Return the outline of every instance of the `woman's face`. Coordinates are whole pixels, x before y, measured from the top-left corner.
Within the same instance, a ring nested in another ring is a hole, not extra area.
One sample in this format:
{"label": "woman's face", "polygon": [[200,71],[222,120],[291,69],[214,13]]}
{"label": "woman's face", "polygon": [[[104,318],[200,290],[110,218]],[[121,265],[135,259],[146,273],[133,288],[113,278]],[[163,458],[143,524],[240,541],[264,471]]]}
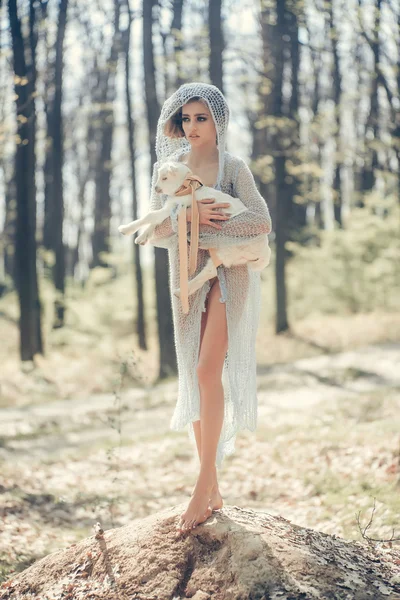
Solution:
{"label": "woman's face", "polygon": [[211,144],[216,145],[216,130],[214,121],[207,106],[201,102],[197,101],[193,101],[182,106],[182,127],[186,137],[192,146],[197,147]]}

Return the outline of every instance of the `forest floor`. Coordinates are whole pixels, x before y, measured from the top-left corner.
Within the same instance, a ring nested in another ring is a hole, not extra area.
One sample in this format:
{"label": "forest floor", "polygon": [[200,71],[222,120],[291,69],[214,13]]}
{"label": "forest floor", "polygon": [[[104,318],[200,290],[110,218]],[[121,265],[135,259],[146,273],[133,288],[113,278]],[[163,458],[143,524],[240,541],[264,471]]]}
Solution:
{"label": "forest floor", "polygon": [[[367,533],[370,537],[389,539],[395,527],[395,536],[399,538],[398,517],[400,510],[399,444],[400,416],[400,343],[381,343],[334,354],[322,354],[284,364],[258,365],[259,422],[255,433],[245,431],[238,435],[235,454],[226,458],[220,473],[220,488],[226,504],[257,509],[285,517],[297,524],[354,540],[363,539],[356,520],[359,513],[362,527],[366,526],[375,507],[372,524]],[[124,525],[134,519],[188,500],[194,484],[199,461],[185,432],[169,431],[169,422],[177,395],[177,380],[171,379],[156,386],[122,386],[114,393],[91,394],[84,398],[46,399],[0,409],[0,505],[2,528],[0,547],[0,581],[49,553],[93,534],[93,525],[99,520],[104,529]]]}
{"label": "forest floor", "polygon": [[[14,292],[0,299],[0,581],[45,555],[90,535],[97,520],[106,529],[126,524],[134,519],[188,500],[195,482],[198,466],[197,454],[185,432],[171,432],[169,425],[177,395],[177,379],[171,378],[156,386],[158,358],[154,299],[150,293],[145,297],[148,351],[137,349],[133,318],[135,311],[132,276],[128,268],[116,280],[108,273],[94,272],[83,291],[69,284],[65,327],[53,330],[51,326],[54,296],[50,282],[42,281],[44,356],[36,355],[34,363],[19,363],[18,302]],[[376,505],[368,535],[374,538],[398,537],[400,506],[400,313],[379,311],[362,314],[346,314],[327,296],[337,314],[321,314],[316,311],[318,304],[310,290],[302,305],[292,289],[291,332],[278,336],[273,333],[273,290],[271,270],[263,284],[263,306],[257,339],[259,419],[256,432],[243,431],[238,435],[235,454],[226,458],[218,476],[225,503],[279,514],[297,524],[354,540],[362,539],[357,520],[358,513],[365,528]],[[152,278],[146,277],[144,289],[153,290]]]}

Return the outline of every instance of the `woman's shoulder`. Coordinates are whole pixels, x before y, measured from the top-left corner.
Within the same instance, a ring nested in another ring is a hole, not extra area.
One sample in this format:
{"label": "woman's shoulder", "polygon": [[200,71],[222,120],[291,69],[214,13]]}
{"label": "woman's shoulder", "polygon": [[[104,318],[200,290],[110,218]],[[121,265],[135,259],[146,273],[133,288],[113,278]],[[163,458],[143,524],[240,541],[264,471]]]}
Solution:
{"label": "woman's shoulder", "polygon": [[236,182],[237,178],[239,172],[241,167],[247,164],[241,157],[234,155],[226,151],[224,158],[225,166],[224,170],[226,175],[232,182]]}
{"label": "woman's shoulder", "polygon": [[[239,165],[246,164],[242,158],[235,155],[225,150],[224,154],[224,158],[225,164],[228,164],[236,166]],[[181,160],[186,157],[188,153],[187,149],[183,148],[179,148],[181,149],[176,150],[165,157],[163,162],[166,161]]]}
{"label": "woman's shoulder", "polygon": [[225,161],[231,164],[237,165],[241,164],[245,162],[242,158],[231,153],[227,151],[226,150],[224,154],[225,156]]}
{"label": "woman's shoulder", "polygon": [[242,158],[236,155],[234,155],[227,151],[225,151],[225,165],[229,170],[231,173],[231,175],[236,176],[240,168],[247,165],[246,161]]}

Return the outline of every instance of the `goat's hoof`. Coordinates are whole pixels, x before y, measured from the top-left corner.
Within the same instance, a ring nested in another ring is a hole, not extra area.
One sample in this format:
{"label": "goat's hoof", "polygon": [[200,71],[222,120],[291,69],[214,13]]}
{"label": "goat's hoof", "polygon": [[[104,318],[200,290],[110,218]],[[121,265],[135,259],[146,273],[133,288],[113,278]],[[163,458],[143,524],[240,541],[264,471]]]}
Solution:
{"label": "goat's hoof", "polygon": [[139,235],[135,240],[135,243],[141,245],[145,245],[147,242],[149,238],[146,236]]}
{"label": "goat's hoof", "polygon": [[122,225],[118,227],[118,231],[123,234],[126,235],[128,234],[129,228],[129,227],[125,225]]}

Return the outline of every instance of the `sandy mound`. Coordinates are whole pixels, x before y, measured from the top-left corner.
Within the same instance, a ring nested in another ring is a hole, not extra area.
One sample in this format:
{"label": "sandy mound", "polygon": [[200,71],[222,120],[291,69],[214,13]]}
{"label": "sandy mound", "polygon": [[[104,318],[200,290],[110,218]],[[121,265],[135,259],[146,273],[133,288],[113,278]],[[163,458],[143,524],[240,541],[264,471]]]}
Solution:
{"label": "sandy mound", "polygon": [[[283,518],[230,506],[214,514],[202,525],[189,534],[177,535],[176,526],[178,516],[186,505],[178,505],[122,527],[106,531],[103,535],[94,535],[66,549],[48,555],[2,586],[0,596],[2,600],[38,599],[47,600],[107,599],[168,600],[190,598],[197,600],[262,600],[287,599],[296,600],[329,599],[392,599],[400,597],[400,569],[396,568],[391,552],[391,562],[374,550],[359,542],[347,542],[342,539],[295,525]],[[400,552],[396,556],[400,565]]]}

